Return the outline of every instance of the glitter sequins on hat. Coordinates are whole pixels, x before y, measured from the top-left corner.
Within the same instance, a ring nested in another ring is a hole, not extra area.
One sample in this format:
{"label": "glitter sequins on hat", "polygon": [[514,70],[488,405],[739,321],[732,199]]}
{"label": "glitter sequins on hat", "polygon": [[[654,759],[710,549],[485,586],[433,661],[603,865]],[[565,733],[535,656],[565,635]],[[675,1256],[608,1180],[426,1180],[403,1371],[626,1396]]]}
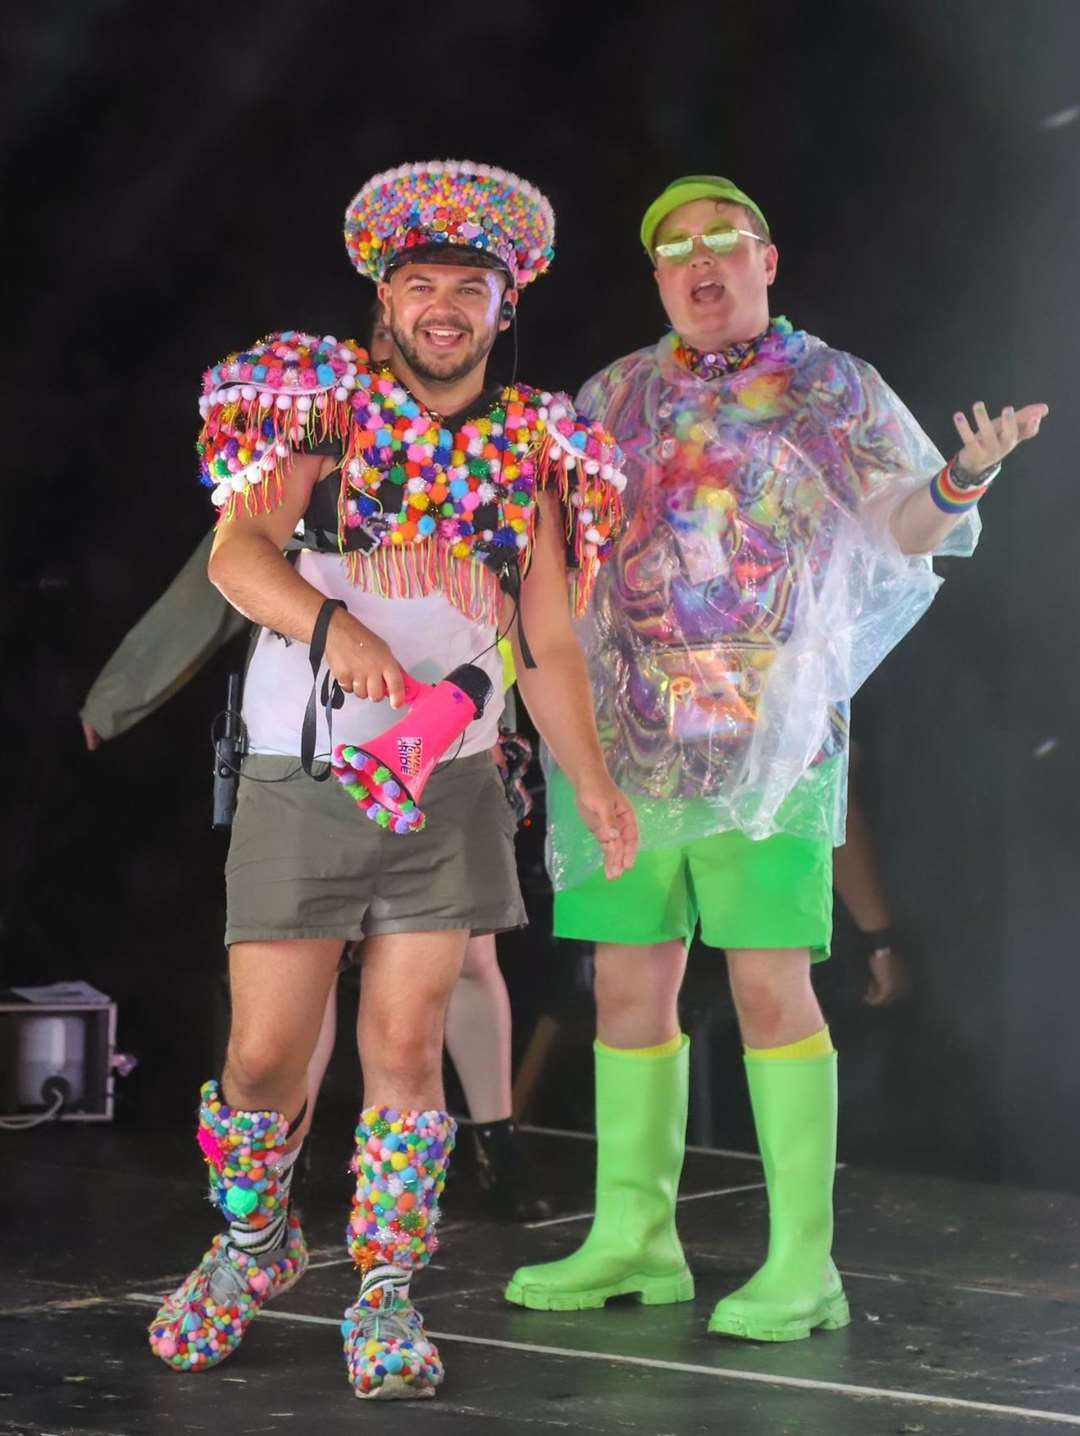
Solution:
{"label": "glitter sequins on hat", "polygon": [[535,187],[515,174],[489,165],[447,160],[404,165],[371,178],[351,201],[345,216],[345,242],[351,261],[361,273],[376,281],[385,277],[388,261],[421,244],[439,243],[468,247],[492,255],[510,272],[514,287],[520,289],[547,270],[554,256],[554,216],[550,203]]}

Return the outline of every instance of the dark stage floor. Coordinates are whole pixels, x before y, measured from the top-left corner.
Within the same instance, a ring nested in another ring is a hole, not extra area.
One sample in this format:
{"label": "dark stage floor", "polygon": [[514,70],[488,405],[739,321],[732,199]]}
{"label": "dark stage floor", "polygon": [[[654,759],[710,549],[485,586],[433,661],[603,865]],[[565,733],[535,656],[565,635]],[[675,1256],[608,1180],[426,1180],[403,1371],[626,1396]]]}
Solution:
{"label": "dark stage floor", "polygon": [[699,1284],[695,1302],[661,1309],[618,1303],[591,1313],[529,1313],[503,1304],[500,1288],[512,1266],[564,1252],[586,1228],[593,1155],[592,1142],[554,1134],[530,1134],[530,1147],[555,1205],[552,1221],[526,1230],[475,1220],[476,1196],[467,1169],[450,1186],[443,1249],[414,1291],[449,1370],[435,1402],[361,1405],[345,1384],[337,1327],[355,1286],[341,1240],[348,1197],[348,1116],[323,1113],[305,1198],[313,1267],[300,1285],[262,1313],[236,1357],[204,1376],[177,1377],[149,1356],[143,1331],[159,1295],[178,1281],[214,1230],[189,1132],[176,1129],[147,1140],[130,1130],[56,1128],[0,1137],[0,1229],[5,1233],[0,1341],[0,1432],[69,1436],[168,1436],[172,1433],[343,1433],[357,1430],[471,1432],[486,1436],[554,1430],[675,1436],[721,1431],[738,1436],[890,1436],[894,1433],[1003,1433],[1080,1428],[1080,1225],[1080,1198],[847,1168],[838,1178],[838,1254],[855,1315],[850,1329],[782,1347],[739,1344],[705,1336],[710,1305],[754,1266],[764,1234],[764,1194],[757,1159],[736,1154],[691,1152],[684,1177],[680,1225]]}

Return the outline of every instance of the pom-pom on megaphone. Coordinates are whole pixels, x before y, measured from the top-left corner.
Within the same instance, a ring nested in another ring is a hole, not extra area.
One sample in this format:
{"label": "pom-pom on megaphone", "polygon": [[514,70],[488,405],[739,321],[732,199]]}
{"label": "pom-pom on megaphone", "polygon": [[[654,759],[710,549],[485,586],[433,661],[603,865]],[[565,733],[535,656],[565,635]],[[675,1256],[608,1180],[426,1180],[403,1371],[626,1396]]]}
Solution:
{"label": "pom-pom on megaphone", "polygon": [[390,729],[362,747],[341,743],[334,748],[331,763],[335,776],[368,818],[387,830],[399,834],[419,832],[427,822],[418,802],[431,773],[454,741],[462,735],[470,723],[481,716],[492,691],[491,679],[476,664],[463,664],[434,685],[423,684],[405,672],[404,698],[411,711]]}

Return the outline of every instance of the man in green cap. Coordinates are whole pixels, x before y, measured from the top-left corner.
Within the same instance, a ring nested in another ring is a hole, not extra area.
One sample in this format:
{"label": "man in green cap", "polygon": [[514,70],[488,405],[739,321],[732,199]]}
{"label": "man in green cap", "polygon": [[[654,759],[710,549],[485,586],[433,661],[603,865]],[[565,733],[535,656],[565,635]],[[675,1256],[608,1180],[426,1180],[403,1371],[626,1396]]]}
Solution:
{"label": "man in green cap", "polygon": [[598,1168],[595,1221],[584,1245],[563,1260],[518,1270],[506,1290],[509,1301],[537,1309],[590,1309],[621,1293],[657,1304],[691,1299],[694,1285],[675,1227],[675,1203],[684,1150],[689,1060],[676,1004],[692,936],[726,952],[769,1200],[768,1258],[750,1281],[718,1303],[708,1326],[713,1333],[782,1342],[849,1323],[847,1299],[831,1256],[836,1135],[836,1055],[810,980],[811,963],[827,958],[831,933],[831,849],[844,840],[849,698],[929,605],[938,585],[931,554],[970,555],[978,537],[977,504],[1011,449],[1037,433],[1046,405],[954,416],[962,447],[947,464],[874,368],[769,315],[779,256],[761,207],[727,178],[690,175],[671,184],[647,210],[640,233],[672,331],[605,369],[584,386],[577,405],[611,430],[628,457],[627,524],[597,590],[584,633],[599,729],[609,771],[636,806],[642,846],[634,869],[605,885],[561,773],[551,773],[548,802],[557,935],[596,942]]}

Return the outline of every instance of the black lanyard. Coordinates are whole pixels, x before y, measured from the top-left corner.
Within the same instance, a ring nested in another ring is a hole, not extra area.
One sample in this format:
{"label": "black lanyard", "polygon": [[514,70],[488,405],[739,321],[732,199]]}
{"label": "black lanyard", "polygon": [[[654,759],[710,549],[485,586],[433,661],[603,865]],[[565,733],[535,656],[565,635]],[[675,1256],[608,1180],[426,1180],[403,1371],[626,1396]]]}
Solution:
{"label": "black lanyard", "polygon": [[[301,761],[304,772],[315,781],[321,782],[329,779],[332,769],[329,765],[319,773],[313,771],[316,750],[318,677],[323,660],[329,624],[336,608],[348,608],[344,601],[327,599],[320,608],[313,630],[309,653],[313,677],[312,687],[303,721],[301,741]],[[328,732],[328,745],[331,752],[333,748],[332,727],[334,711],[344,706],[345,696],[340,685],[328,669],[324,677],[318,700],[325,714]]]}

